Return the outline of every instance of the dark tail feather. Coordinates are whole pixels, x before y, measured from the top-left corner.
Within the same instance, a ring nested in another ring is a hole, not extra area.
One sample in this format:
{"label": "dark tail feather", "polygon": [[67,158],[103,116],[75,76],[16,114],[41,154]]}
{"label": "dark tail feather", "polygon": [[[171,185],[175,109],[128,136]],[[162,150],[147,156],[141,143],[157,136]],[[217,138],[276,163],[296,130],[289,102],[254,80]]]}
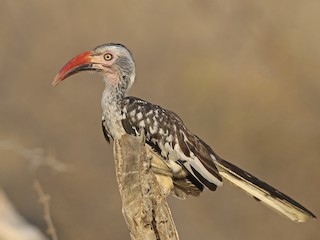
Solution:
{"label": "dark tail feather", "polygon": [[254,197],[257,201],[258,200],[294,221],[299,222],[303,222],[310,218],[317,218],[314,214],[300,204],[271,186],[255,177],[249,173],[230,163],[222,159],[217,159],[215,162],[221,176]]}

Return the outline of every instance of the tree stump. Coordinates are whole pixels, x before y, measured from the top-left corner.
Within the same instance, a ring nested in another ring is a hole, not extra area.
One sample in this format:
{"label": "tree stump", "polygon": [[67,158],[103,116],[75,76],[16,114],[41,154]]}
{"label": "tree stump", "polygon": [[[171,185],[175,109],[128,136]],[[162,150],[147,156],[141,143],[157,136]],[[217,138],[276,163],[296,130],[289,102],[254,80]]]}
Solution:
{"label": "tree stump", "polygon": [[140,137],[134,137],[129,135],[125,135],[120,139],[114,141],[114,151],[117,179],[122,202],[122,212],[130,232],[131,239],[134,240],[178,240],[179,238],[169,207],[166,200],[166,195],[162,190],[157,181],[156,177],[151,168],[151,161],[152,155],[148,153],[145,143],[144,134]]}

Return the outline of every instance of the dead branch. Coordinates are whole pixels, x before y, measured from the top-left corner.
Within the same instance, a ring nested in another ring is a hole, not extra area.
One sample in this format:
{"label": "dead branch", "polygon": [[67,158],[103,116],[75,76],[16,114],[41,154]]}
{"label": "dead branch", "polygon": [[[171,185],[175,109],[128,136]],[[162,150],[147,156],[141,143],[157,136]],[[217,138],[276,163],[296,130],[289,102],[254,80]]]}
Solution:
{"label": "dead branch", "polygon": [[53,240],[58,240],[57,234],[51,217],[50,206],[49,207],[50,196],[47,194],[45,194],[39,181],[37,180],[36,179],[33,185],[36,192],[38,196],[38,200],[39,202],[43,207],[44,215],[44,219],[47,225],[47,233],[51,238]]}
{"label": "dead branch", "polygon": [[22,157],[23,158],[29,161],[30,165],[30,169],[33,171],[37,170],[42,166],[46,166],[53,170],[54,172],[59,173],[63,173],[68,172],[71,168],[71,166],[59,160],[46,149],[41,147],[29,148],[26,147],[15,142],[8,140],[0,140],[0,150],[10,150],[16,153]]}
{"label": "dead branch", "polygon": [[115,157],[117,178],[122,202],[122,211],[131,235],[131,240],[162,240],[166,239],[175,240],[179,239],[177,231],[168,205],[166,199],[165,193],[163,193],[151,168],[151,160],[152,156],[148,156],[145,146],[145,140],[143,136],[138,138],[126,135],[119,140],[115,140],[114,145],[114,153]]}
{"label": "dead branch", "polygon": [[4,191],[0,187],[0,239],[3,240],[48,240],[48,239],[36,226],[32,225],[28,222],[26,220],[23,216],[21,216],[12,203],[6,195]]}

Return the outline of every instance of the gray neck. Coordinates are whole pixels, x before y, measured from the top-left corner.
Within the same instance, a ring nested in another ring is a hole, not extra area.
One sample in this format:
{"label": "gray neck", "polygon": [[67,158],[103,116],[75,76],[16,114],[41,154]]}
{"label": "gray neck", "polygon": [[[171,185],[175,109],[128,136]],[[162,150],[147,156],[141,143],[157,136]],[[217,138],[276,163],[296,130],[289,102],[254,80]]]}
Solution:
{"label": "gray neck", "polygon": [[119,113],[121,112],[121,101],[126,97],[129,86],[130,78],[126,76],[120,76],[122,77],[117,76],[117,78],[105,78],[104,80],[105,84],[105,88],[102,97],[102,103],[101,101],[103,111],[115,111]]}
{"label": "gray neck", "polygon": [[103,113],[103,117],[105,121],[105,127],[107,131],[114,138],[120,138],[125,132],[121,122],[123,118],[122,113],[121,102],[125,97],[130,86],[129,81],[126,77],[118,78],[111,78],[104,78],[105,84],[105,90],[104,90],[101,102]]}

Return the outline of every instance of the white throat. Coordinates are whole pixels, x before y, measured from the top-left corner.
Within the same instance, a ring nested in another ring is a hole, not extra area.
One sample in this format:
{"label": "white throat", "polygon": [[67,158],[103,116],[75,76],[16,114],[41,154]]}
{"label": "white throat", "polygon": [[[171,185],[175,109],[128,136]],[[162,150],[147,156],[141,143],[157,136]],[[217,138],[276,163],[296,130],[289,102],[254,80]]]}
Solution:
{"label": "white throat", "polygon": [[102,111],[102,115],[105,121],[106,127],[108,131],[114,139],[119,139],[122,135],[126,133],[123,128],[121,120],[123,119],[121,106],[121,102],[127,93],[127,87],[123,85],[124,83],[123,79],[104,78],[105,88],[103,92],[101,101]]}

